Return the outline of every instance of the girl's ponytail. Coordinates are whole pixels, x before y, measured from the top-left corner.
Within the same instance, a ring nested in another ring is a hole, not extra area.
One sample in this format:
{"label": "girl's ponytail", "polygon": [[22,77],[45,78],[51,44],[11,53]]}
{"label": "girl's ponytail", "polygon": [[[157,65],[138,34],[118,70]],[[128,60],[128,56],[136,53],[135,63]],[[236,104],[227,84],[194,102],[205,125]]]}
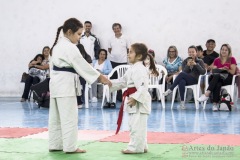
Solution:
{"label": "girl's ponytail", "polygon": [[152,55],[148,53],[147,55],[149,56],[150,60],[150,65],[149,69],[153,72],[150,74],[154,74],[156,76],[160,75],[159,74],[159,72],[157,70],[154,59]]}
{"label": "girl's ponytail", "polygon": [[50,50],[50,54],[52,57],[52,51],[54,47],[57,43],[61,29],[63,29],[63,26],[60,26],[57,31],[56,38],[54,43],[51,49]]}

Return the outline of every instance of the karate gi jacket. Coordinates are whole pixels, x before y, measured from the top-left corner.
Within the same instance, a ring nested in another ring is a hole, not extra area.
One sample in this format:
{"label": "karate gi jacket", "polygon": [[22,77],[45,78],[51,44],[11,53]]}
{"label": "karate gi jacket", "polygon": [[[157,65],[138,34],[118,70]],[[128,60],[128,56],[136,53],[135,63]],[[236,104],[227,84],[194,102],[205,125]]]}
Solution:
{"label": "karate gi jacket", "polygon": [[[84,59],[80,53],[79,49],[76,46],[76,44],[73,44],[68,38],[64,37],[62,37],[53,49],[52,56],[50,60],[50,94],[52,98],[59,97],[73,96],[77,96],[81,95],[81,87],[79,79],[79,75],[82,77],[90,84],[97,80],[97,79],[100,75],[100,73],[96,70]],[[64,71],[57,71],[53,70],[53,65],[54,65],[60,68],[64,67],[69,68],[74,68],[75,70],[78,74],[73,73]]]}
{"label": "karate gi jacket", "polygon": [[130,88],[134,87],[138,90],[137,91],[129,96],[130,97],[134,98],[137,102],[135,106],[128,106],[127,103],[127,98],[125,99],[125,103],[124,110],[128,112],[129,113],[136,113],[137,109],[139,109],[140,113],[150,114],[151,110],[151,97],[148,91],[149,78],[148,74],[148,70],[142,63],[142,61],[140,61],[130,66],[123,77],[119,79],[115,80],[111,80],[112,84],[112,87],[110,87],[110,91],[113,91],[118,90],[124,88]]}

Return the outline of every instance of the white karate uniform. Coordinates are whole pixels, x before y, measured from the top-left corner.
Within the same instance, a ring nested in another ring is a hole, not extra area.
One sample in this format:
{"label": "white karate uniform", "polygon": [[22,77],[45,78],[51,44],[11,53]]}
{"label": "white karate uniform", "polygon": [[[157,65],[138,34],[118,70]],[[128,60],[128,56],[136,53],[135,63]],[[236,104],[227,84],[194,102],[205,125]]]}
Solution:
{"label": "white karate uniform", "polygon": [[[93,83],[99,77],[100,73],[94,69],[93,69],[91,65],[85,61],[75,44],[71,43],[70,40],[65,37],[62,37],[53,49],[53,54],[50,61],[50,100],[49,123],[49,149],[59,150],[63,150],[65,152],[74,152],[77,148],[78,122],[78,111],[76,95],[81,95],[81,85],[79,79],[79,75],[83,77],[89,84]],[[78,74],[73,73],[65,71],[57,71],[53,70],[53,65],[54,65],[60,68],[64,67],[69,68],[74,68]]]}
{"label": "white karate uniform", "polygon": [[124,110],[128,112],[129,118],[130,140],[127,149],[131,151],[139,153],[143,153],[145,148],[146,150],[147,148],[147,118],[151,111],[151,97],[148,91],[148,69],[141,63],[143,62],[138,62],[134,64],[127,70],[127,71],[123,77],[117,80],[112,80],[112,86],[109,91],[113,91],[118,90],[124,88],[129,88],[136,87],[137,91],[129,96],[133,98],[137,101],[135,106],[131,107],[127,105],[127,97],[125,100]]}

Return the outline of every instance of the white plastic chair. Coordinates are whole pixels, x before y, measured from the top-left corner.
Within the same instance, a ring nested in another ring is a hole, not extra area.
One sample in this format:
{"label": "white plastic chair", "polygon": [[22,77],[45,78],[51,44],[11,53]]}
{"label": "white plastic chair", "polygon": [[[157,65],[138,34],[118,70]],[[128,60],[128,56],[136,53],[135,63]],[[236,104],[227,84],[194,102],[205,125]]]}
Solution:
{"label": "white plastic chair", "polygon": [[[89,98],[91,99],[92,98],[92,94],[91,89],[92,88],[91,85],[86,82],[85,87],[85,92],[84,93],[85,97],[84,95],[85,101],[85,108],[89,108]],[[97,83],[97,85],[102,85],[104,88],[104,84],[100,83]],[[89,96],[90,93],[90,97]],[[90,92],[89,91],[90,89]]]}
{"label": "white plastic chair", "polygon": [[[206,76],[206,72],[204,75],[200,75],[198,79],[198,83],[194,85],[191,85],[185,86],[184,101],[186,98],[187,89],[192,89],[193,91],[193,93],[195,104],[196,109],[199,109],[199,102],[196,100],[199,98],[201,89],[200,88],[200,84],[202,76]],[[178,86],[176,86],[173,90],[172,99],[171,110],[173,107],[174,101],[177,89],[178,89]],[[176,76],[175,77],[174,75],[173,80],[175,80]]]}
{"label": "white plastic chair", "polygon": [[[233,104],[237,104],[235,102],[237,101],[238,93],[239,95],[237,86],[236,81],[237,76],[235,75],[233,75],[232,84],[230,85],[226,85],[221,87],[221,89],[226,89],[228,93],[229,93],[231,97],[233,102],[235,103]],[[208,79],[209,79],[209,75],[207,75],[205,80],[206,88],[205,86],[205,91],[206,91],[209,84]],[[206,101],[204,102],[203,103],[203,109],[205,109],[207,101]]]}
{"label": "white plastic chair", "polygon": [[[155,76],[151,74],[149,76],[149,83],[148,88],[151,89],[155,88],[157,92],[157,97],[159,101],[161,98],[162,107],[165,108],[165,96],[163,96],[163,92],[165,91],[165,81],[167,74],[167,72],[166,68],[160,65],[156,65],[156,68],[159,73],[159,76]],[[163,79],[163,80],[162,84],[159,84],[159,82],[161,79],[162,77]]]}
{"label": "white plastic chair", "polygon": [[[108,75],[108,79],[110,79],[110,77],[115,73],[113,72],[117,72],[118,78],[123,77],[123,76],[127,70],[130,66],[131,65],[120,65],[114,68],[113,69]],[[103,108],[105,97],[106,97],[108,103],[110,100],[110,94],[108,85],[104,85],[103,87],[103,91],[102,102],[101,108]],[[116,92],[117,94],[116,90],[114,93],[113,91],[113,102],[116,103]],[[125,88],[121,90],[124,92],[127,89]]]}
{"label": "white plastic chair", "polygon": [[[85,87],[84,97],[85,99],[85,108],[89,108],[89,91],[91,89],[91,85],[86,82]],[[90,94],[90,98],[91,96]],[[91,91],[90,93],[91,94]]]}

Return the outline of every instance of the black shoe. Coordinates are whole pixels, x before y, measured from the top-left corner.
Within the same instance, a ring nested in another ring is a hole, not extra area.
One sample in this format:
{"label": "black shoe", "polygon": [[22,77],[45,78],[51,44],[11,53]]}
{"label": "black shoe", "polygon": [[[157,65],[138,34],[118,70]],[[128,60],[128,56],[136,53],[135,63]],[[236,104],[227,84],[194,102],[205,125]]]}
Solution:
{"label": "black shoe", "polygon": [[110,108],[110,103],[109,102],[105,102],[107,103],[102,107],[105,108]]}
{"label": "black shoe", "polygon": [[153,97],[152,100],[153,101],[157,101],[158,100],[157,97]]}
{"label": "black shoe", "polygon": [[116,108],[115,102],[114,104],[113,101],[110,105],[110,108]]}

